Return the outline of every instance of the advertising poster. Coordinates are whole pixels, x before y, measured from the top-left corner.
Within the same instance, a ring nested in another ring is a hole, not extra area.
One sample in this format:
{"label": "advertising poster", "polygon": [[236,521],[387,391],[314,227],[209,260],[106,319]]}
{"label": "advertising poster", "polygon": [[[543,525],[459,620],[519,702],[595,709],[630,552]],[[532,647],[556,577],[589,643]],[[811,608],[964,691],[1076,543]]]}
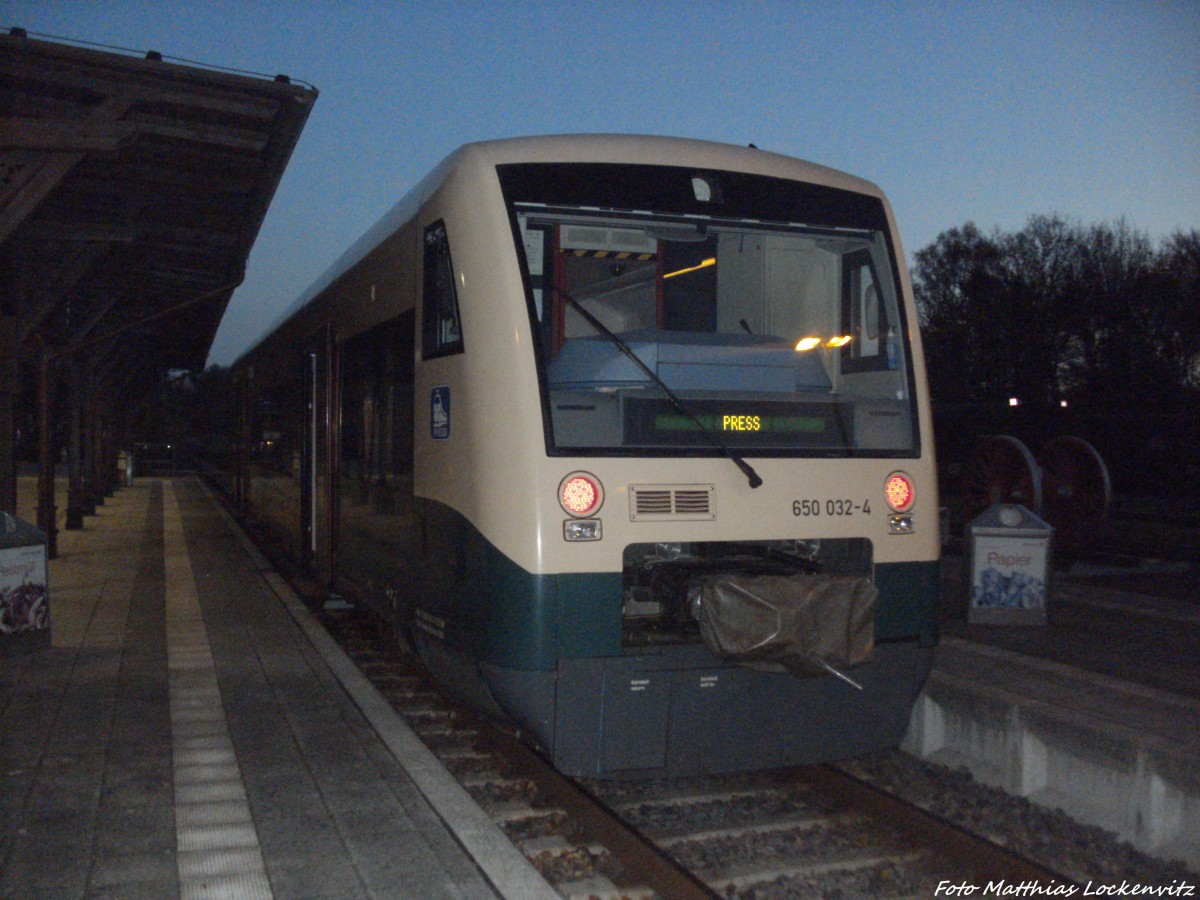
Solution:
{"label": "advertising poster", "polygon": [[46,629],[50,626],[47,581],[46,547],[40,545],[0,548],[0,636],[21,634]]}
{"label": "advertising poster", "polygon": [[1044,623],[1047,592],[1048,555],[1049,541],[1043,537],[1022,538],[1014,535],[976,535],[975,540],[970,590],[970,621],[997,624],[1027,622]]}

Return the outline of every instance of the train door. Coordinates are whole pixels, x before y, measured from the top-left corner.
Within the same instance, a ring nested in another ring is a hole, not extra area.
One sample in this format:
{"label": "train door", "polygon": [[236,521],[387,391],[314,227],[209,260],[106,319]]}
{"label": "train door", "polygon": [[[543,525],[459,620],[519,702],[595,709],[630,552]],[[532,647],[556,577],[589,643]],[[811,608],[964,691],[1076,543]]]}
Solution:
{"label": "train door", "polygon": [[463,402],[466,386],[462,379],[462,360],[466,351],[449,237],[445,221],[438,219],[423,229],[420,293],[420,316],[415,337],[420,357],[415,369],[415,491],[419,497],[419,569],[414,614],[416,627],[441,641],[447,639],[449,632],[472,618],[463,608],[471,587],[466,568],[467,521],[461,511],[445,500],[447,484],[475,475],[465,465]]}
{"label": "train door", "polygon": [[413,499],[413,442],[414,314],[411,310],[346,339],[340,346],[339,520],[341,524],[337,545],[337,589],[366,603],[384,617],[404,626],[411,620],[412,599],[422,567],[418,558],[420,542]]}
{"label": "train door", "polygon": [[317,551],[317,467],[316,456],[319,400],[318,353],[314,348],[304,355],[302,380],[304,418],[302,428],[301,453],[300,457],[302,558],[310,564],[315,560]]}
{"label": "train door", "polygon": [[313,571],[331,590],[335,588],[337,568],[338,505],[338,427],[340,415],[339,348],[333,328],[328,327],[319,341],[310,346],[303,359],[304,415],[301,455],[301,500],[300,504],[302,551]]}

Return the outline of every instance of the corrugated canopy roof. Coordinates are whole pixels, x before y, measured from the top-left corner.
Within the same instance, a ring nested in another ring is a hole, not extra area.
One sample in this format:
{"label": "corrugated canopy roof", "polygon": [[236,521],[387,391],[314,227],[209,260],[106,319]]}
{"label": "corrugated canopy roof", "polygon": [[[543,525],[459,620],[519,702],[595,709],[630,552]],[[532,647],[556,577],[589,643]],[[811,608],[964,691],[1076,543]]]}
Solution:
{"label": "corrugated canopy roof", "polygon": [[247,257],[318,92],[311,86],[163,61],[155,52],[142,58],[29,38],[17,30],[0,38],[0,314],[15,318],[18,343],[29,350],[40,335],[55,355],[80,349],[119,386],[144,377],[153,384],[164,369],[202,367],[231,293],[242,280]]}

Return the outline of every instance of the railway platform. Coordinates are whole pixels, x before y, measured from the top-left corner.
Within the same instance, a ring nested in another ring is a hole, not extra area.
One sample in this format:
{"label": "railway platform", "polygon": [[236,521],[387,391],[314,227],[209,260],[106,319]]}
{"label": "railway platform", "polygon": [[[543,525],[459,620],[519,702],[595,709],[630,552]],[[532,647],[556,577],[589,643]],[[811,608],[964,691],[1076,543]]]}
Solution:
{"label": "railway platform", "polygon": [[196,479],[143,479],[111,496],[82,531],[62,531],[50,574],[52,640],[49,649],[0,655],[0,898],[137,897],[528,897],[557,896],[425,749],[266,565]]}
{"label": "railway platform", "polygon": [[910,754],[944,765],[967,768],[975,778],[1043,806],[1062,809],[1078,822],[1103,828],[1152,856],[1181,860],[1200,873],[1200,595],[1196,563],[1151,562],[1142,566],[1075,564],[1054,573],[1046,626],[971,625],[966,622],[966,592],[956,556],[943,558],[942,636],[932,673],[914,709],[903,747]]}

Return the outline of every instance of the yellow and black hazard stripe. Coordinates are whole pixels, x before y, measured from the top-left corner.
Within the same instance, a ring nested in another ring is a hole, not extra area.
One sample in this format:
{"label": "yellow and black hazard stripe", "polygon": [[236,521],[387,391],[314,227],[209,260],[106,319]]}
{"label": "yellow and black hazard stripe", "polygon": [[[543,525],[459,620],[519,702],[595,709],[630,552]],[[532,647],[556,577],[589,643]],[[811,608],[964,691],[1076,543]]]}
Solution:
{"label": "yellow and black hazard stripe", "polygon": [[654,253],[639,253],[628,251],[598,250],[585,250],[578,249],[564,251],[565,255],[577,258],[588,258],[622,260],[629,260],[641,262],[654,260],[658,256]]}

